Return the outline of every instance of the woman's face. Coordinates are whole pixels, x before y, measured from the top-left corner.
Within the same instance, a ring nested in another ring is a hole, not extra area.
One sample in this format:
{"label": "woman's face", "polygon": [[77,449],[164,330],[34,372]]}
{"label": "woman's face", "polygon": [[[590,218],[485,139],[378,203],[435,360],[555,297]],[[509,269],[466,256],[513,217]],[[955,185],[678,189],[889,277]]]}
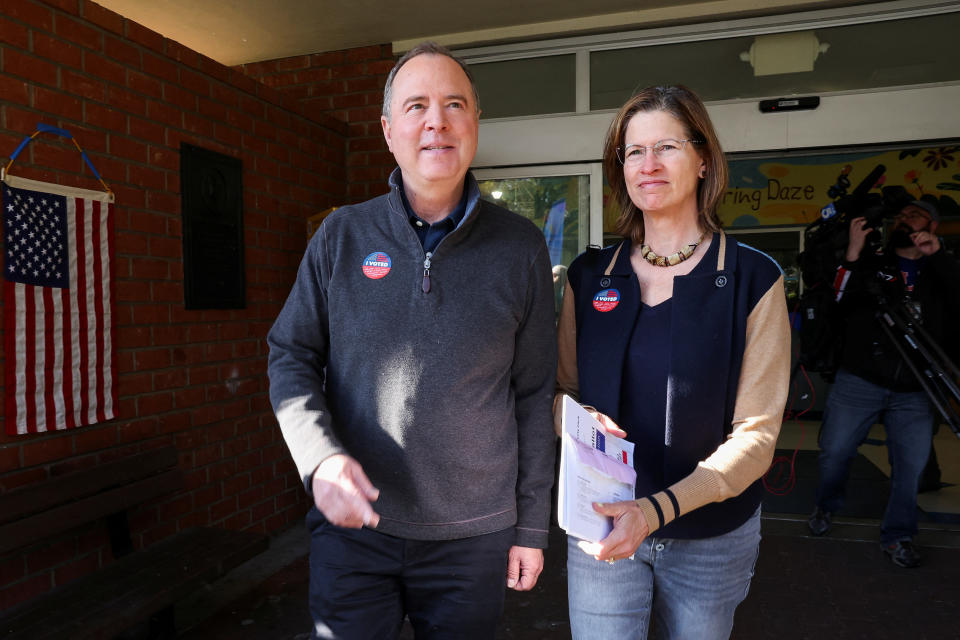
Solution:
{"label": "woman's face", "polygon": [[[696,144],[679,142],[690,138],[685,126],[671,114],[663,111],[637,112],[628,122],[624,139],[623,170],[628,193],[633,203],[644,213],[692,210],[697,213],[697,188],[701,172],[706,167]],[[673,141],[672,146],[682,147],[671,151],[668,146],[659,158],[651,147],[662,141]],[[639,146],[631,149],[631,145]]]}

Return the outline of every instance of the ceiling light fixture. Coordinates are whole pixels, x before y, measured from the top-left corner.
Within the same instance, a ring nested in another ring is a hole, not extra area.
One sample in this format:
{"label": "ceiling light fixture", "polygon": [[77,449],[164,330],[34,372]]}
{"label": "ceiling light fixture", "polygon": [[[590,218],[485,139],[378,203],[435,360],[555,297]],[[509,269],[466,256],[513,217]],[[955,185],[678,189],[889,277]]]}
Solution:
{"label": "ceiling light fixture", "polygon": [[813,71],[815,61],[819,55],[826,52],[830,47],[829,43],[820,43],[813,31],[803,31],[756,36],[753,43],[748,51],[740,53],[740,60],[751,63],[755,76],[760,76]]}

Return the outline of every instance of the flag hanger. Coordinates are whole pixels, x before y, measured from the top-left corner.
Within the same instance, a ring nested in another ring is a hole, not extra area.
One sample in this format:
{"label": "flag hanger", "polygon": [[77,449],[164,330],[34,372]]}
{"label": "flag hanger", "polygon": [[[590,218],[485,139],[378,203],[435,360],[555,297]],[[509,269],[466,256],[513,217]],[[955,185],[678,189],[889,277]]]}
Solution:
{"label": "flag hanger", "polygon": [[9,173],[10,168],[19,154],[26,146],[30,142],[41,133],[50,133],[67,138],[71,140],[94,175],[100,182],[109,196],[109,201],[114,203],[114,193],[103,179],[88,156],[70,132],[65,129],[49,125],[42,123],[38,123],[36,131],[24,138],[11,155],[8,163],[0,172],[0,181]]}

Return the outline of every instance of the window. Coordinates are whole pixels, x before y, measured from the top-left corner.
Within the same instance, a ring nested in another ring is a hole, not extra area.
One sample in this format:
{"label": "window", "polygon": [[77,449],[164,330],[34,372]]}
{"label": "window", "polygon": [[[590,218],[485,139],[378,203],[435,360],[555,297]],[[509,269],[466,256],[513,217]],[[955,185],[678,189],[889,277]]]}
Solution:
{"label": "window", "polygon": [[566,55],[530,58],[469,65],[480,95],[481,118],[511,117],[538,114],[572,112],[576,110],[575,78],[576,74],[575,55]]}
{"label": "window", "polygon": [[[913,85],[960,80],[960,65],[956,64],[955,34],[960,30],[960,12],[939,15],[808,30],[799,34],[813,47],[826,45],[826,52],[804,54],[816,57],[811,71],[791,72],[756,75],[754,66],[741,60],[740,53],[751,51],[755,36],[728,38],[592,52],[590,56],[590,105],[593,110],[618,108],[638,90],[651,85],[682,84],[689,86],[706,102],[767,96],[783,96]],[[772,51],[769,58],[774,66],[790,63],[780,59],[788,54]],[[793,37],[794,33],[759,36],[767,38]]]}

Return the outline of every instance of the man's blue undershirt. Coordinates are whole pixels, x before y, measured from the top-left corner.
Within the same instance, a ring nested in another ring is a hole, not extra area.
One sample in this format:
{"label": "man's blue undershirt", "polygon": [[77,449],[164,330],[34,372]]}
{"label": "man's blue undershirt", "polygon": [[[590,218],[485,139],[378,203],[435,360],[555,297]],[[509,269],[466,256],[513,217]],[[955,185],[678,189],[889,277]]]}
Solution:
{"label": "man's blue undershirt", "polygon": [[464,217],[467,205],[468,190],[465,188],[458,204],[447,217],[433,224],[428,223],[414,213],[401,186],[400,191],[403,204],[412,226],[416,232],[425,252],[433,253],[441,240],[458,226]]}

